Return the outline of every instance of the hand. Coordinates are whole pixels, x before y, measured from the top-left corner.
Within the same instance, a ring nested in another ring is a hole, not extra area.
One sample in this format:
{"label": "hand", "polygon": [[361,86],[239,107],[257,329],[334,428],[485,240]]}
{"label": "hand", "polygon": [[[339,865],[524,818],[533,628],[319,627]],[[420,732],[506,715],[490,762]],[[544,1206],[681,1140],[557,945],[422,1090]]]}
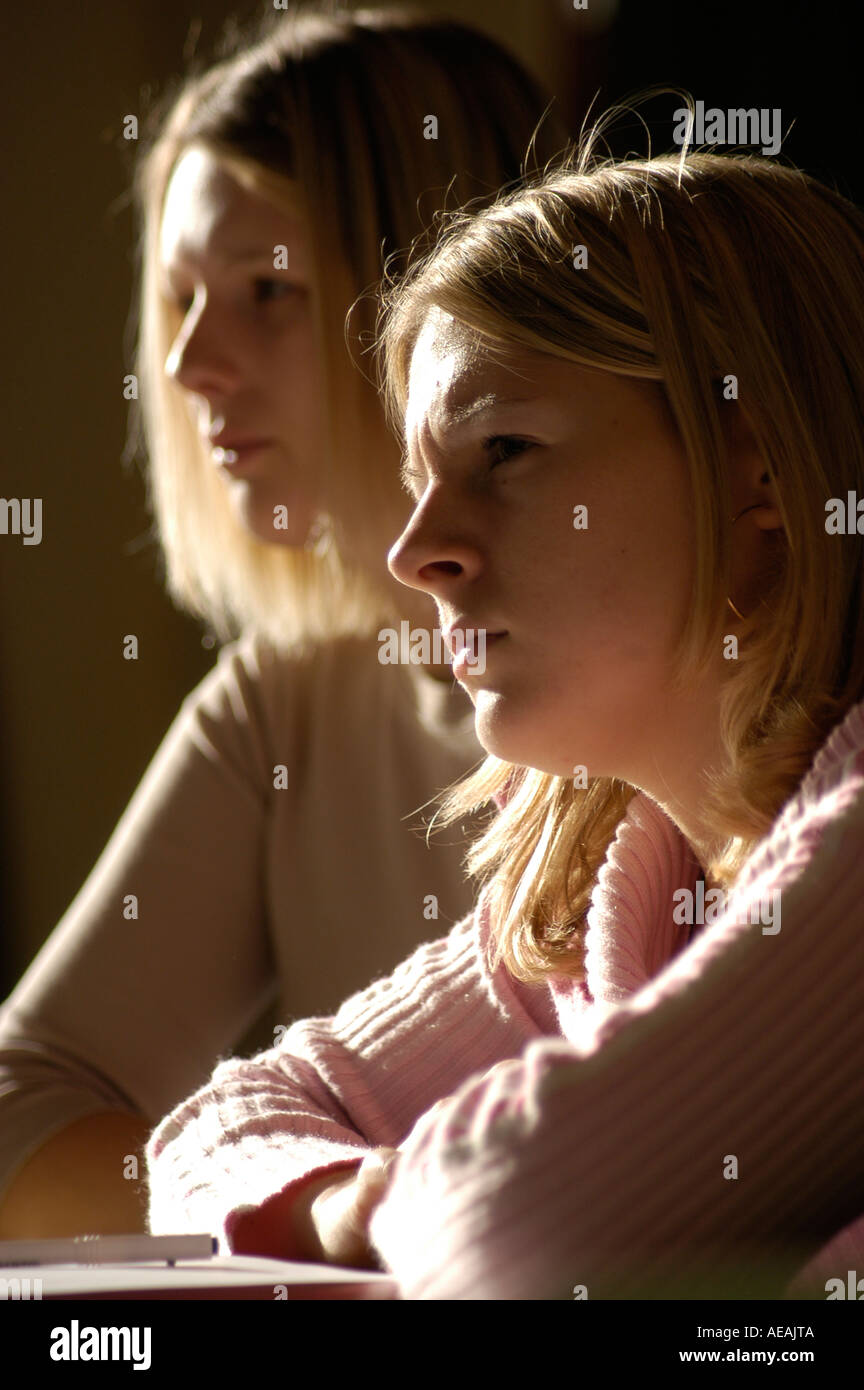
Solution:
{"label": "hand", "polygon": [[380,1269],[379,1259],[369,1242],[368,1224],[375,1209],[387,1192],[398,1150],[382,1146],[370,1152],[355,1173],[330,1183],[314,1197],[310,1209],[311,1224],[321,1248],[320,1259],[329,1263],[361,1268]]}

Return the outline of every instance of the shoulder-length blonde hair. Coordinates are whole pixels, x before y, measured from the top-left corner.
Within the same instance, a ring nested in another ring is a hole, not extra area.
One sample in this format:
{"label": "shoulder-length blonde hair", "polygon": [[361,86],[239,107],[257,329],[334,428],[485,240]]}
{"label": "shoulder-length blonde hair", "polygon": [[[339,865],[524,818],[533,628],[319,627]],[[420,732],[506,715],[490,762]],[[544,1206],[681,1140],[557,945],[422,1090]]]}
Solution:
{"label": "shoulder-length blonde hair", "polygon": [[[166,586],[181,606],[206,619],[222,639],[253,628],[278,642],[371,630],[394,611],[385,591],[387,545],[401,528],[406,502],[398,491],[398,456],[373,386],[346,344],[346,312],[356,299],[352,336],[361,349],[374,338],[374,295],[386,257],[412,243],[448,195],[490,201],[502,185],[519,177],[547,103],[537,83],[497,43],[466,26],[400,10],[329,14],[319,6],[269,19],[257,39],[185,84],[163,119],[139,166],[136,189],[143,227],[138,371],[152,508],[166,563]],[[322,476],[338,503],[333,540],[326,552],[269,545],[246,531],[233,515],[223,483],[206,463],[179,389],[162,370],[181,317],[161,292],[158,271],[159,226],[167,185],[178,159],[193,144],[217,154],[237,179],[285,211],[305,216],[313,262],[314,302],[328,401],[329,457],[322,460]],[[339,542],[345,523],[381,537],[381,581],[345,562]],[[537,150],[560,151],[567,138],[555,118],[541,125]]]}
{"label": "shoulder-length blonde hair", "polygon": [[[725,849],[706,869],[727,888],[800,780],[828,731],[864,693],[864,618],[861,539],[826,534],[826,501],[864,491],[864,216],[848,201],[802,172],[758,156],[693,152],[620,162],[595,156],[591,137],[554,170],[477,215],[452,214],[436,249],[413,265],[402,283],[385,287],[379,350],[391,424],[402,425],[412,347],[428,310],[435,305],[479,333],[495,352],[529,349],[582,365],[662,384],[688,456],[695,511],[696,574],[692,608],[680,640],[673,676],[684,684],[710,660],[732,621],[726,602],[731,518],[722,411],[741,408],[772,477],[785,529],[761,603],[739,631],[740,658],[729,662],[720,705],[726,766],[711,777],[704,803]],[[486,877],[496,936],[494,953],[519,979],[538,980],[551,970],[583,977],[584,922],[597,872],[635,788],[617,779],[590,778],[587,787],[491,757],[445,799],[443,819],[450,820],[507,790],[507,802],[469,853],[469,868]],[[739,383],[740,407],[724,401],[723,381],[733,375]],[[574,248],[588,247],[588,267],[573,269]]]}

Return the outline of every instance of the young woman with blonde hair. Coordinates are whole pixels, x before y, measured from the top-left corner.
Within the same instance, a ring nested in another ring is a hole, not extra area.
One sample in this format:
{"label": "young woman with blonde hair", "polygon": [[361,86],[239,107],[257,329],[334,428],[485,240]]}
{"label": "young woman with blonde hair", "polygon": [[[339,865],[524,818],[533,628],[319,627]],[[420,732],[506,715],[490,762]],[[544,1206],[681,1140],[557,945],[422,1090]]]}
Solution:
{"label": "young woman with blonde hair", "polygon": [[535,81],[499,45],[467,26],[398,10],[339,13],[308,6],[301,14],[274,17],[264,33],[182,85],[160,122],[139,169],[143,270],[138,369],[153,503],[172,596],[228,642],[214,670],[185,703],[97,867],[0,1015],[0,1234],[7,1238],[137,1229],[144,1219],[134,1157],[158,1117],[203,1080],[270,1005],[272,1024],[330,1007],[470,907],[458,834],[430,849],[419,832],[418,808],[479,759],[469,705],[446,664],[386,666],[379,660],[378,629],[408,621],[421,636],[434,626],[434,607],[400,589],[386,570],[386,548],[408,511],[397,477],[398,452],[385,422],[367,358],[376,320],[373,290],[385,265],[420,235],[446,200],[490,200],[532,155],[559,151],[565,139]]}
{"label": "young woman with blonde hair", "polygon": [[[854,497],[864,497],[864,217],[840,196],[798,171],[757,156],[694,152],[621,162],[598,159],[593,138],[568,163],[477,214],[458,215],[391,294],[382,339],[390,410],[404,431],[413,516],[390,554],[394,575],[436,599],[441,623],[486,631],[485,671],[453,664],[473,701],[478,737],[492,757],[448,799],[450,817],[495,799],[499,812],[472,853],[486,881],[474,914],[327,1019],[310,1018],[253,1061],[229,1060],[157,1129],[148,1146],[151,1230],[214,1229],[236,1250],[390,1268],[409,1298],[775,1297],[791,1289],[823,1296],[864,1249],[860,1218],[864,1128],[860,1091],[864,794],[864,611]],[[835,526],[836,498],[852,528]]]}

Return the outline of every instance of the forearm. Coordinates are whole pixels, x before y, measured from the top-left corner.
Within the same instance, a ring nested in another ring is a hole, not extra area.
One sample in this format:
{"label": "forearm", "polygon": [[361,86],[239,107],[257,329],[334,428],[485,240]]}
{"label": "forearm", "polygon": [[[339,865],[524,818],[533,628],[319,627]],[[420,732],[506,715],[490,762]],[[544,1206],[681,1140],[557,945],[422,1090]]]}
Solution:
{"label": "forearm", "polygon": [[0,1199],[0,1239],[33,1239],[91,1234],[137,1233],[146,1231],[146,1205],[137,1173],[143,1173],[143,1149],[152,1126],[145,1118],[115,1111],[82,1117],[52,1136],[19,1169]]}
{"label": "forearm", "polygon": [[[454,927],[446,939],[424,945],[389,977],[348,1000],[333,1018],[296,1022],[278,1046],[252,1058],[235,1058],[220,1064],[207,1084],[166,1116],[151,1136],[147,1152],[150,1193],[149,1221],[152,1233],[210,1230],[234,1250],[236,1223],[242,1219],[242,1231],[259,1230],[248,1209],[265,1206],[294,1185],[332,1168],[358,1163],[372,1149],[397,1144],[419,1117],[475,1070],[506,1056],[517,1056],[527,1041],[543,1034],[501,971],[490,979],[478,922],[475,915]],[[258,1243],[249,1253],[267,1253]]]}

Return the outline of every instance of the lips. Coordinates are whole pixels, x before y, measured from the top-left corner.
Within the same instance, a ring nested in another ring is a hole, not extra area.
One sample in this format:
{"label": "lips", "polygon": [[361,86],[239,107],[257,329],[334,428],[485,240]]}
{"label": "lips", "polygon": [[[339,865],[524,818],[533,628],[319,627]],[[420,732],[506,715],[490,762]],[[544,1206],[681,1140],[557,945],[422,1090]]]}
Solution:
{"label": "lips", "polygon": [[259,447],[270,442],[262,438],[233,436],[219,434],[209,437],[210,448],[217,448],[228,451],[242,452],[249,449]]}
{"label": "lips", "polygon": [[492,630],[484,625],[465,619],[460,618],[455,620],[442,630],[442,635],[447,646],[452,648],[457,634],[461,634],[463,641],[468,640],[468,634],[474,634],[485,633],[485,641],[490,641],[495,638],[506,635],[506,630]]}
{"label": "lips", "polygon": [[272,440],[254,437],[247,437],[225,433],[216,433],[207,437],[214,463],[219,467],[235,474],[244,471],[246,463],[252,463],[259,452],[271,446]]}
{"label": "lips", "polygon": [[457,620],[442,630],[442,636],[452,664],[452,673],[459,682],[481,678],[485,675],[488,648],[495,646],[508,635],[505,630],[491,631],[482,625],[472,624],[470,620]]}

